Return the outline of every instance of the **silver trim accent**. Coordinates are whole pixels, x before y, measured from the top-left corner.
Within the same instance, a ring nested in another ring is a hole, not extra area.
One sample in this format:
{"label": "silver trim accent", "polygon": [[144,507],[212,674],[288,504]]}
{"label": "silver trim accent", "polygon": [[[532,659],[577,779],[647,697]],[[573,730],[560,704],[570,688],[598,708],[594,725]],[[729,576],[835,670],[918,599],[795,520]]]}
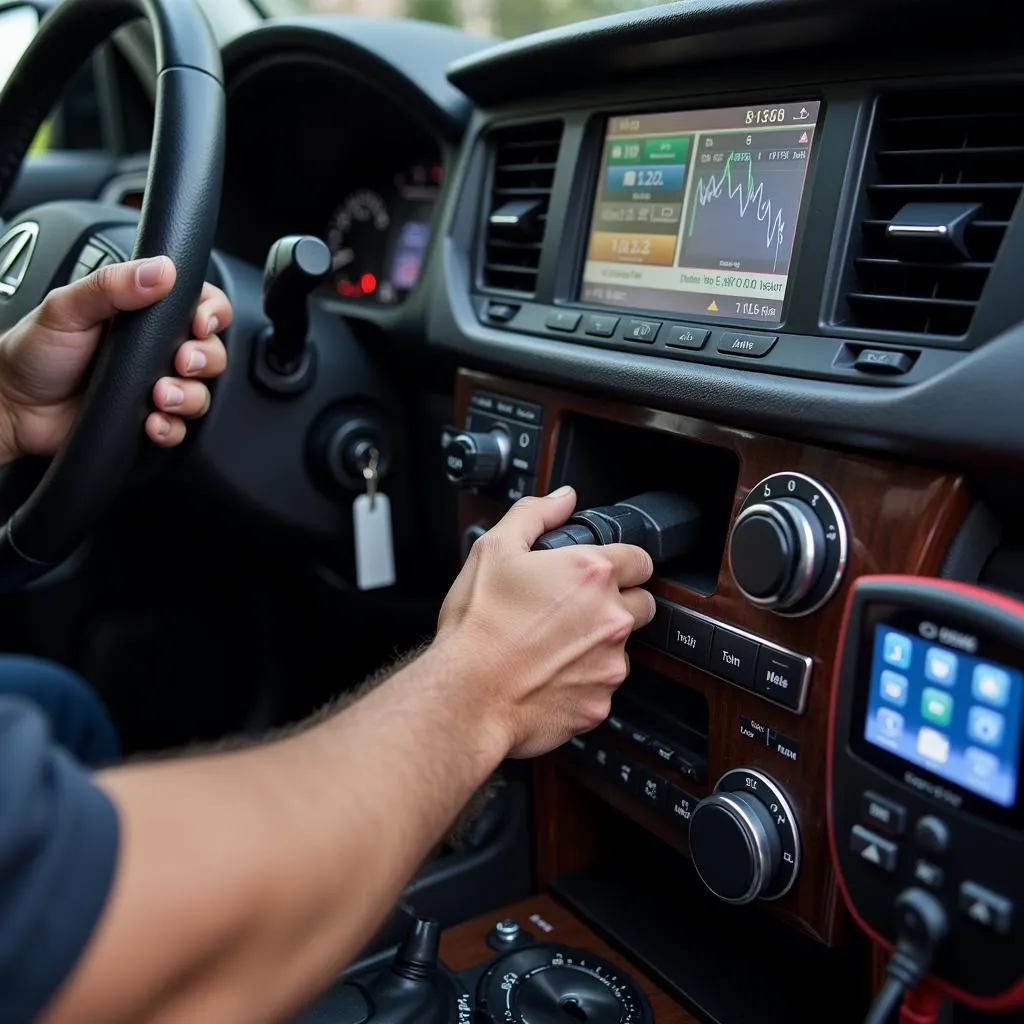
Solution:
{"label": "silver trim accent", "polygon": [[784,791],[768,776],[759,770],[751,768],[737,768],[725,772],[716,784],[713,795],[719,793],[724,781],[733,775],[748,775],[753,776],[770,790],[775,802],[779,803],[791,826],[794,842],[794,862],[789,883],[783,890],[771,897],[760,897],[764,901],[769,902],[782,898],[791,890],[797,879],[801,864],[801,842],[798,822],[791,805]]}
{"label": "silver trim accent", "polygon": [[[800,557],[793,585],[785,598],[788,603],[795,604],[804,599],[813,587],[815,580],[815,565],[817,553],[817,545],[812,528],[806,514],[797,506],[798,499],[788,499],[784,497],[778,500],[790,513],[801,535],[799,548]],[[825,552],[821,551],[822,562],[823,564]]]}
{"label": "silver trim accent", "polygon": [[[38,222],[28,221],[14,225],[0,240],[0,295],[11,297],[15,295],[23,283],[36,248],[40,228]],[[5,280],[21,258],[25,257],[23,264],[11,279]]]}
{"label": "silver trim accent", "polygon": [[740,794],[730,791],[720,792],[716,791],[699,802],[692,813],[691,828],[701,809],[722,808],[740,825],[741,834],[746,842],[753,866],[752,880],[746,892],[737,898],[724,896],[711,886],[703,876],[697,861],[693,860],[694,866],[701,880],[712,893],[725,902],[736,905],[748,904],[759,898],[763,888],[770,884],[774,876],[769,840],[763,822],[748,809]]}
{"label": "silver trim accent", "polygon": [[[834,595],[842,580],[848,559],[848,533],[845,515],[831,491],[819,481],[802,473],[791,471],[780,471],[762,479],[749,490],[746,501],[758,491],[763,491],[764,485],[779,477],[788,477],[805,482],[819,491],[828,505],[837,524],[839,549],[839,556],[835,573],[819,601],[805,609],[793,611],[763,603],[765,599],[757,599],[746,593],[736,580],[732,569],[731,548],[728,555],[730,574],[737,588],[746,599],[756,606],[765,608],[782,617],[799,618],[817,611]],[[749,511],[765,502],[759,499],[755,505],[743,508],[730,530],[729,545],[736,526]],[[787,498],[789,494],[781,494],[779,498]]]}
{"label": "silver trim accent", "polygon": [[677,608],[715,627],[726,629],[762,647],[790,657],[805,664],[800,683],[801,691],[798,706],[794,708],[773,698],[756,692],[717,673],[709,666],[697,665],[666,650],[662,652],[679,661],[701,671],[705,671],[722,681],[739,689],[744,693],[753,694],[763,700],[798,715],[803,714],[806,709],[810,679],[814,659],[751,633],[741,628],[713,618],[695,610],[688,606],[661,599],[661,603],[668,605],[670,609]]}
{"label": "silver trim accent", "polygon": [[492,428],[489,432],[494,439],[499,451],[500,463],[501,470],[500,475],[504,475],[508,470],[510,464],[512,451],[511,436],[505,429],[497,428]]}
{"label": "silver trim accent", "polygon": [[886,228],[886,234],[890,237],[908,237],[930,236],[945,237],[948,233],[948,227],[944,225],[912,224],[898,225],[890,223]]}

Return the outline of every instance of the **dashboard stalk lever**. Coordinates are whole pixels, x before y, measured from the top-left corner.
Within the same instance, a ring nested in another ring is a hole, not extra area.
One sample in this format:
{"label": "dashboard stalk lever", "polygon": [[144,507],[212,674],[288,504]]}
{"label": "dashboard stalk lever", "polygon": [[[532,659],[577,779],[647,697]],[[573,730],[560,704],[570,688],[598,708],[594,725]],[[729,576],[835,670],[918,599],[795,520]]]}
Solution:
{"label": "dashboard stalk lever", "polygon": [[265,266],[262,291],[264,312],[273,325],[264,350],[265,362],[271,371],[283,377],[290,377],[300,372],[309,356],[309,323],[308,296],[329,275],[331,268],[331,253],[326,244],[314,236],[294,235],[279,239],[270,249]]}

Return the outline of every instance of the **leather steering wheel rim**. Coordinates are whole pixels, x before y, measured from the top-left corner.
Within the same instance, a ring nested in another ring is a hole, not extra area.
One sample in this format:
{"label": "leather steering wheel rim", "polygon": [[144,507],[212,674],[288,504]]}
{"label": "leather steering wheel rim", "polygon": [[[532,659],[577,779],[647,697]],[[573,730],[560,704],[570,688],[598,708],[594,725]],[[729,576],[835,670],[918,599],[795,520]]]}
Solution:
{"label": "leather steering wheel rim", "polygon": [[219,208],[224,164],[225,104],[220,55],[204,16],[192,0],[64,0],[45,19],[0,96],[0,203],[8,194],[34,137],[71,79],[95,48],[125,23],[144,16],[152,27],[157,57],[156,111],[148,179],[132,258],[168,255],[178,267],[175,287],[164,300],[143,311],[121,314],[113,321],[100,352],[75,426],[36,489],[0,530],[0,586],[9,589],[27,583],[62,562],[87,538],[125,485],[145,445],[144,422],[150,410],[152,384],[172,366],[174,353],[184,340],[206,276]]}

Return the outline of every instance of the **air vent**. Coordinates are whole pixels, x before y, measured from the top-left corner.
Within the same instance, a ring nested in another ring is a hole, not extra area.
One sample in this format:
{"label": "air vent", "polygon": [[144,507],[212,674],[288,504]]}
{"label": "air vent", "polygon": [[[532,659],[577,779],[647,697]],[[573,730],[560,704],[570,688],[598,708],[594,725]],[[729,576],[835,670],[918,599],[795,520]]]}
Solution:
{"label": "air vent", "polygon": [[848,306],[847,326],[951,339],[965,335],[1024,184],[1024,94],[1012,87],[997,91],[964,89],[955,93],[941,92],[885,97],[878,105],[872,161],[866,169],[860,238],[854,240],[853,274],[846,297]]}
{"label": "air vent", "polygon": [[491,134],[492,177],[485,226],[482,280],[486,287],[531,296],[535,293],[551,193],[563,129],[562,122],[554,121],[500,129]]}

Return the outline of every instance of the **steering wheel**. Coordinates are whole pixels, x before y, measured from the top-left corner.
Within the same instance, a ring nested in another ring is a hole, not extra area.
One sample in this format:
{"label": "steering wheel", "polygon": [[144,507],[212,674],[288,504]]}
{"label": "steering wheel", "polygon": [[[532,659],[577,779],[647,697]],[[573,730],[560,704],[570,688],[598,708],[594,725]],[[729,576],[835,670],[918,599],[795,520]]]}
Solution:
{"label": "steering wheel", "polygon": [[[184,341],[208,266],[219,207],[223,172],[225,108],[220,55],[205,19],[192,0],[64,0],[45,19],[0,96],[0,204],[8,194],[34,137],[71,79],[93,50],[126,22],[145,16],[154,31],[158,70],[156,112],[147,184],[132,258],[169,255],[177,266],[177,282],[169,296],[149,309],[119,315],[111,325],[96,362],[79,415],[66,442],[31,495],[0,529],[0,588],[18,588],[60,564],[86,539],[117,497],[135,466],[145,443],[144,426],[154,382],[171,368],[175,351]],[[88,241],[97,231],[137,224],[134,211],[95,203],[55,202],[24,212],[0,241],[0,334],[40,303],[51,289],[67,282]]]}

